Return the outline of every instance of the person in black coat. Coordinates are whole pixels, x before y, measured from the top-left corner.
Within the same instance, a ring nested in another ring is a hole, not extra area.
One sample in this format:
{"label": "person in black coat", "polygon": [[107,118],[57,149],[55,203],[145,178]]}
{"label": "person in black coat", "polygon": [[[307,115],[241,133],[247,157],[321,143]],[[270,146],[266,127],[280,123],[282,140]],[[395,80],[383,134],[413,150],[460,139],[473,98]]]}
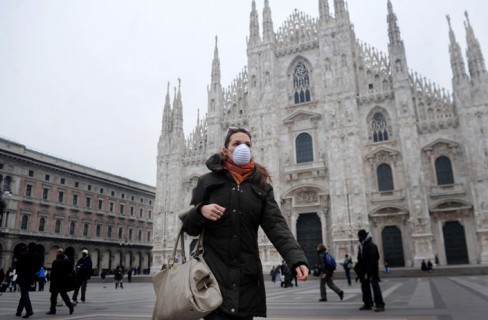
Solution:
{"label": "person in black coat", "polygon": [[20,316],[25,307],[26,313],[22,318],[28,318],[34,314],[29,295],[29,290],[31,286],[36,280],[36,274],[42,264],[42,257],[36,252],[36,243],[29,243],[28,247],[22,244],[19,249],[19,254],[14,259],[15,266],[17,274],[17,284],[19,285],[21,296],[17,308],[16,316]]}
{"label": "person in black coat", "polygon": [[77,299],[80,288],[81,288],[81,302],[85,302],[86,298],[86,294],[87,282],[90,278],[93,272],[92,267],[92,261],[87,249],[83,249],[82,252],[82,257],[77,261],[75,269],[76,273],[76,286],[73,293],[72,298],[72,303],[76,305],[77,303]]}
{"label": "person in black coat", "polygon": [[270,175],[264,167],[253,161],[251,152],[252,144],[249,130],[242,128],[229,128],[221,152],[210,157],[205,163],[211,172],[201,176],[193,192],[191,203],[194,206],[183,219],[183,228],[189,235],[196,236],[204,231],[203,243],[205,259],[217,280],[223,297],[223,303],[219,308],[204,319],[251,319],[255,316],[266,317],[266,299],[262,265],[259,258],[258,237],[258,229],[261,227],[280,254],[291,268],[291,272],[296,273],[299,280],[306,280],[309,272],[308,262],[302,249],[294,237],[274,198],[273,189],[270,183]]}
{"label": "person in black coat", "polygon": [[364,304],[359,310],[372,310],[373,306],[373,301],[371,292],[371,288],[373,290],[375,309],[376,312],[385,311],[385,304],[382,295],[381,289],[378,282],[380,281],[378,268],[379,254],[377,246],[373,242],[370,234],[363,229],[358,231],[358,238],[360,243],[358,253],[358,261],[355,269],[361,282],[362,297]]}
{"label": "person in black coat", "polygon": [[60,248],[57,252],[56,260],[53,261],[50,276],[50,290],[51,294],[50,301],[50,311],[45,314],[51,315],[56,314],[57,297],[59,293],[65,304],[69,309],[70,316],[73,312],[74,308],[71,302],[67,293],[69,282],[70,284],[70,274],[72,271],[72,264],[70,260],[64,255],[64,250]]}

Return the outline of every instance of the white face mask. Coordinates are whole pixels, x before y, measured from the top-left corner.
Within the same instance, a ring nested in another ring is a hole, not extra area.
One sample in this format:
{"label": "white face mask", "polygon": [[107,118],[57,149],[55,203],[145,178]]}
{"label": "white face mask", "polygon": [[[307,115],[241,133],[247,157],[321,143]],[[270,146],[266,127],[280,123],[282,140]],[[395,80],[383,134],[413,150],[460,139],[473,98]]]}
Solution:
{"label": "white face mask", "polygon": [[241,166],[245,165],[249,163],[251,159],[251,151],[249,147],[245,144],[240,144],[234,149],[233,154],[233,161],[236,165]]}

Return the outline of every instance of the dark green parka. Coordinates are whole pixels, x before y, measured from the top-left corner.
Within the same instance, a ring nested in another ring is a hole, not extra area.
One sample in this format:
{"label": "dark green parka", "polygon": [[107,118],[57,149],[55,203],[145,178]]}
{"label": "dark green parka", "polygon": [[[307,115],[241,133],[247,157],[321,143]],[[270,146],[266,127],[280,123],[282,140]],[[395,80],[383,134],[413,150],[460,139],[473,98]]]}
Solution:
{"label": "dark green parka", "polygon": [[[258,227],[262,228],[279,253],[291,267],[293,272],[298,265],[309,265],[303,251],[290,231],[286,222],[274,198],[273,189],[269,184],[264,190],[246,179],[239,187],[230,174],[223,166],[217,153],[207,160],[207,166],[211,172],[201,176],[193,192],[191,203],[194,207],[188,214],[184,222],[184,230],[190,235],[197,236],[204,229],[203,243],[205,260],[217,278],[223,297],[223,303],[219,310],[228,314],[241,317],[257,316],[266,317],[266,300],[262,266],[259,256],[258,239]],[[203,217],[200,212],[201,205],[215,203],[226,208],[222,218],[214,222]]]}

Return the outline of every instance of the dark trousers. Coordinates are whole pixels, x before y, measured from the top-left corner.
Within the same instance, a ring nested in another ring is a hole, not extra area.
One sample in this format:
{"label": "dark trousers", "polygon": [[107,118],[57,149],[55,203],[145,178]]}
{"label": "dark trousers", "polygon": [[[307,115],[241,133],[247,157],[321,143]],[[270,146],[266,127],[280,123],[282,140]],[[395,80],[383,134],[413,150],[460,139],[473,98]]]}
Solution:
{"label": "dark trousers", "polygon": [[345,269],[345,273],[348,284],[349,285],[351,285],[351,274],[350,269],[346,267]]}
{"label": "dark trousers", "polygon": [[73,301],[77,301],[78,294],[81,287],[81,301],[85,301],[86,296],[87,280],[83,280],[85,281],[78,282],[75,288],[73,293],[72,298]]}
{"label": "dark trousers", "polygon": [[331,289],[337,294],[339,295],[343,291],[337,287],[334,283],[333,278],[333,273],[327,273],[324,277],[324,273],[322,273],[320,277],[320,294],[322,299],[327,299],[326,285]]}
{"label": "dark trousers", "polygon": [[59,294],[67,307],[71,309],[72,305],[66,290],[61,290],[57,288],[53,289],[54,288],[51,288],[50,305],[50,311],[52,312],[56,312],[57,298],[58,294]]}
{"label": "dark trousers", "polygon": [[247,317],[243,318],[234,316],[224,313],[221,312],[217,310],[210,314],[205,317],[204,316],[204,320],[251,320],[254,318],[252,317]]}
{"label": "dark trousers", "polygon": [[30,285],[20,284],[19,283],[21,297],[20,297],[17,309],[17,314],[21,314],[24,308],[25,308],[27,314],[33,314],[33,311],[29,295],[29,291]]}
{"label": "dark trousers", "polygon": [[374,277],[366,280],[363,279],[361,283],[361,287],[364,305],[369,307],[373,307],[373,302],[372,298],[371,289],[373,290],[374,298],[374,305],[377,307],[384,307],[385,305],[382,294],[379,284],[379,279]]}
{"label": "dark trousers", "polygon": [[38,285],[39,291],[44,291],[44,288],[45,280],[41,279],[38,280]]}

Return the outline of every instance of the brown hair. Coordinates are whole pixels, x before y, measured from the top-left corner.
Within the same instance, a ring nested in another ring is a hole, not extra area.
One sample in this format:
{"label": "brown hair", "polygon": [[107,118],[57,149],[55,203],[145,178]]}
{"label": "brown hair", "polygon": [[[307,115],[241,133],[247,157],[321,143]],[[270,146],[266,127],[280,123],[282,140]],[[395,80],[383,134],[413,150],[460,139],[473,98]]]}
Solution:
{"label": "brown hair", "polygon": [[224,147],[226,147],[227,148],[230,141],[231,136],[236,133],[241,132],[246,134],[252,140],[251,134],[249,129],[238,127],[229,127],[224,141]]}

